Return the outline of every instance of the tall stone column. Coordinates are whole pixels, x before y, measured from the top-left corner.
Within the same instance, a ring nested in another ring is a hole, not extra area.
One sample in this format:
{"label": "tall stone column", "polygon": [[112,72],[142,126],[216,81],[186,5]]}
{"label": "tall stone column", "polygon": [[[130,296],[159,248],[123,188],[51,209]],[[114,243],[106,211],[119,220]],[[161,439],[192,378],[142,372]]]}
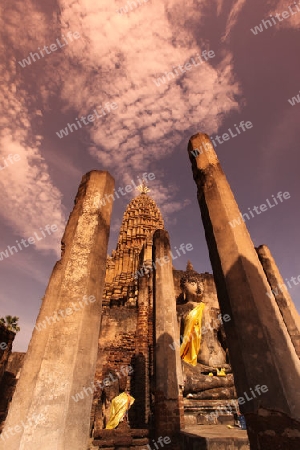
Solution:
{"label": "tall stone column", "polygon": [[231,190],[210,140],[207,135],[198,133],[190,138],[188,150],[192,165],[193,175],[198,188],[198,198],[222,314],[229,314],[232,319],[224,324],[231,362],[233,369],[240,407],[246,418],[251,449],[270,450],[278,450],[284,448],[295,450],[300,447],[300,392],[297,387],[300,383],[300,362],[274,297],[266,295],[270,288],[254,247]]}
{"label": "tall stone column", "polygon": [[274,295],[276,301],[285,323],[298,356],[300,359],[300,318],[289,292],[287,283],[291,286],[291,280],[286,283],[285,283],[281,275],[274,259],[269,249],[266,245],[261,245],[256,250],[270,286],[270,288],[266,295]]}
{"label": "tall stone column", "polygon": [[154,233],[153,240],[153,261],[156,267],[154,273],[154,318],[155,340],[154,346],[155,368],[155,430],[156,436],[169,437],[172,443],[172,449],[177,449],[178,443],[178,434],[183,425],[183,402],[181,386],[183,385],[181,363],[178,346],[174,351],[174,342],[179,342],[179,333],[176,310],[176,304],[172,266],[172,259],[170,253],[170,245],[168,233],[164,230],[158,230]]}
{"label": "tall stone column", "polygon": [[74,208],[69,218],[62,241],[64,250],[62,257],[55,265],[47,288],[25,360],[0,441],[0,449],[21,450],[82,450],[87,448],[89,437],[89,427],[95,369],[101,314],[101,301],[104,282],[112,201],[101,207],[99,200],[105,196],[113,193],[114,181],[108,172],[92,171],[83,176],[76,198]]}
{"label": "tall stone column", "polygon": [[135,367],[135,403],[134,405],[137,417],[136,418],[136,422],[139,428],[145,428],[146,424],[148,425],[150,413],[149,366],[149,349],[150,345],[149,338],[149,285],[148,276],[145,275],[138,278],[138,308],[137,323],[135,356],[136,360]]}

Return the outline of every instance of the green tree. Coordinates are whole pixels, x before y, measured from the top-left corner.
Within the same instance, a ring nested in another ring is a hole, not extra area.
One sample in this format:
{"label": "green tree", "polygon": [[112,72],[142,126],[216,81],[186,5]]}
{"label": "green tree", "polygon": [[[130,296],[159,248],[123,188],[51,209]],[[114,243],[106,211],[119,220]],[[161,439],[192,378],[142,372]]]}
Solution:
{"label": "green tree", "polygon": [[16,333],[20,331],[20,326],[19,328],[18,323],[19,317],[7,315],[5,318],[0,318],[0,323],[2,323],[8,330],[13,332]]}

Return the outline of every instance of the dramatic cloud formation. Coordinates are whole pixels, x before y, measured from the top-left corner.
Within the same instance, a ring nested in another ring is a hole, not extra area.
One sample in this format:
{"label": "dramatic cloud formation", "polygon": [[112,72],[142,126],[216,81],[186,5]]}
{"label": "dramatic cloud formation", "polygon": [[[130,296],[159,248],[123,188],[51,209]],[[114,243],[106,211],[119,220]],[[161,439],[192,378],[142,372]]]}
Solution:
{"label": "dramatic cloud formation", "polygon": [[[123,0],[103,0],[100,4],[90,0],[61,0],[59,15],[51,1],[43,11],[33,0],[15,1],[13,5],[7,1],[2,4],[1,27],[8,42],[1,44],[1,52],[10,65],[3,69],[6,85],[1,94],[4,112],[1,122],[1,155],[4,159],[11,153],[20,155],[20,161],[2,170],[0,182],[3,194],[0,203],[3,217],[13,228],[15,233],[25,236],[47,223],[56,223],[61,233],[66,218],[61,203],[61,194],[50,178],[48,167],[41,152],[43,120],[44,112],[51,112],[52,98],[59,97],[62,111],[76,111],[78,117],[85,116],[108,102],[116,102],[119,108],[85,127],[89,153],[107,170],[113,169],[119,179],[124,181],[134,175],[171,155],[175,148],[191,130],[191,124],[197,123],[199,128],[211,133],[217,132],[226,114],[239,108],[241,93],[238,81],[234,75],[233,58],[225,43],[236,23],[246,0],[216,1],[214,6],[218,17],[226,7],[227,19],[222,40],[224,44],[222,54],[170,79],[158,86],[153,81],[171,72],[205,50],[214,50],[206,39],[195,38],[192,27],[186,25],[190,22],[203,24],[208,8],[213,5],[205,0],[196,3],[189,1],[183,6],[179,0],[170,0],[160,3],[150,1],[122,15],[116,11],[123,6]],[[80,39],[65,46],[63,51],[51,53],[23,68],[18,62],[45,45],[51,45],[71,31],[80,33]],[[174,204],[175,192],[169,189],[163,196],[154,189],[154,196],[165,212],[175,212],[176,208],[165,208],[163,204]],[[57,237],[53,236],[36,244],[42,249],[58,248]],[[295,14],[281,26],[295,27],[299,25],[300,15]],[[279,1],[273,12],[283,10],[287,2]],[[4,203],[12,204],[13,208],[4,208]],[[61,130],[67,122],[61,121]]]}
{"label": "dramatic cloud formation", "polygon": [[[80,130],[87,138],[89,153],[106,169],[113,170],[119,179],[123,180],[138,173],[141,167],[145,170],[168,157],[192,129],[191,124],[198,123],[198,128],[211,133],[216,133],[228,112],[239,109],[241,91],[234,73],[232,54],[224,44],[221,54],[172,78],[172,76],[158,87],[154,80],[171,72],[205,50],[214,50],[206,39],[196,38],[192,27],[186,26],[190,22],[202,24],[211,5],[205,0],[196,4],[190,0],[183,9],[180,0],[169,0],[163,3],[149,2],[122,15],[116,11],[123,6],[123,1],[103,0],[100,5],[91,0],[66,0],[60,2],[60,13],[57,17],[50,7],[43,13],[30,0],[15,3],[14,8],[7,4],[3,16],[3,26],[11,45],[11,68],[6,72],[12,87],[12,100],[6,98],[7,122],[3,139],[7,149],[16,147],[22,155],[22,169],[26,175],[28,186],[34,182],[37,188],[29,194],[30,189],[26,189],[20,178],[13,179],[13,169],[6,171],[4,191],[10,183],[16,193],[20,185],[19,203],[32,205],[20,216],[11,211],[8,220],[15,225],[16,231],[23,232],[35,227],[34,210],[42,211],[41,217],[47,222],[52,210],[56,212],[55,220],[60,227],[63,222],[63,211],[60,204],[60,192],[52,184],[47,167],[39,151],[40,143],[37,134],[43,120],[43,112],[37,115],[36,111],[49,112],[52,98],[59,95],[62,111],[77,111],[70,123],[76,123],[75,118],[88,115],[107,102],[118,103],[117,109]],[[80,39],[65,46],[62,51],[51,53],[23,68],[17,62],[45,45],[53,43],[67,35],[69,31],[80,33]],[[223,43],[232,31],[245,4],[245,0],[234,0],[229,3],[215,1],[215,7],[218,17],[226,7],[227,18],[223,35]],[[163,197],[154,190],[154,196],[164,211],[164,203],[173,203],[175,192],[169,190]],[[11,106],[14,90],[20,92],[15,109]],[[25,80],[29,92],[35,83],[35,95],[27,94],[22,88]],[[21,17],[25,19],[21,37],[17,27]],[[61,129],[65,128],[68,121],[61,121]],[[20,120],[12,120],[17,113]],[[167,208],[169,213],[177,211]],[[36,162],[32,168],[33,158]]]}
{"label": "dramatic cloud formation", "polygon": [[[114,170],[120,180],[127,174],[138,173],[142,167],[146,170],[154,163],[169,157],[193,124],[198,123],[199,127],[211,133],[217,131],[225,114],[238,107],[239,85],[233,74],[232,56],[228,50],[217,56],[214,66],[208,61],[159,86],[153,81],[183,64],[204,50],[212,50],[207,41],[196,42],[195,38],[185,23],[191,17],[200,23],[202,19],[201,11],[206,5],[206,1],[197,6],[190,2],[183,8],[181,2],[174,0],[162,3],[150,2],[123,15],[116,12],[123,2],[106,0],[98,4],[91,0],[61,1],[61,26],[80,32],[81,43],[65,50],[76,64],[70,64],[66,58],[60,69],[69,74],[63,80],[60,73],[56,74],[61,82],[61,94],[66,106],[78,111],[78,117],[85,116],[108,101],[118,103],[118,109],[90,125],[90,140],[89,151],[103,167]],[[169,203],[175,195],[170,189],[164,200]],[[158,199],[154,191],[154,199]]]}
{"label": "dramatic cloud formation", "polygon": [[[1,43],[0,51],[5,83],[0,93],[0,100],[2,107],[2,115],[0,121],[0,163],[2,167],[0,181],[2,195],[0,199],[1,213],[4,219],[11,227],[14,233],[26,238],[47,224],[57,224],[59,232],[35,243],[39,250],[55,250],[58,256],[60,252],[59,240],[63,230],[65,220],[61,204],[61,194],[51,181],[46,163],[40,152],[40,147],[42,139],[37,130],[40,123],[40,111],[36,110],[38,95],[29,95],[26,91],[29,86],[25,86],[21,70],[17,63],[16,55],[27,54],[30,50],[38,48],[37,41],[45,36],[46,26],[44,16],[35,10],[30,2],[15,2],[12,7],[7,1],[2,6],[0,26],[7,40]],[[10,154],[19,155],[18,160],[12,164],[5,165],[5,161]],[[5,246],[13,243],[9,242],[1,243]],[[19,23],[23,23],[22,29]]]}
{"label": "dramatic cloud formation", "polygon": [[[174,146],[181,140],[182,132],[188,128],[190,123],[201,119],[203,126],[210,128],[209,132],[216,131],[224,114],[237,106],[235,96],[238,92],[238,86],[232,74],[231,55],[227,54],[216,69],[206,63],[159,87],[154,82],[155,78],[173,70],[173,66],[183,65],[189,58],[208,47],[204,41],[199,48],[187,27],[177,27],[173,11],[172,22],[168,20],[168,14],[179,4],[175,1],[159,4],[151,2],[123,16],[115,12],[119,2],[104,1],[100,6],[91,1],[78,1],[77,13],[73,2],[64,2],[62,20],[69,23],[70,29],[79,29],[85,41],[89,42],[85,49],[84,55],[77,55],[80,65],[74,68],[68,79],[77,80],[71,83],[66,81],[62,89],[62,96],[75,108],[85,115],[96,106],[107,101],[116,101],[119,106],[117,112],[100,121],[96,122],[91,133],[93,140],[101,149],[95,147],[90,150],[104,165],[114,165],[122,161],[124,170],[124,152],[136,169],[140,166],[139,152],[145,152],[146,161],[155,158],[159,159],[172,152],[168,140],[171,135]],[[191,15],[191,8],[177,8],[177,14],[182,17],[187,9]],[[195,14],[201,19],[199,12],[195,9]],[[85,11],[84,18],[81,11]]]}

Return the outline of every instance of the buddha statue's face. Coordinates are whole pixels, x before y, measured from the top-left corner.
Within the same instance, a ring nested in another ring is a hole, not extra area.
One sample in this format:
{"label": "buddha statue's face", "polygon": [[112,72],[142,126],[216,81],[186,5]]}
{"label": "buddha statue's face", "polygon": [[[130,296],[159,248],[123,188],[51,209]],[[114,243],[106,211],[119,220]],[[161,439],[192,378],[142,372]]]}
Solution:
{"label": "buddha statue's face", "polygon": [[183,284],[183,289],[185,297],[187,301],[201,301],[201,299],[203,292],[203,283],[195,278],[191,278],[193,279],[186,279]]}

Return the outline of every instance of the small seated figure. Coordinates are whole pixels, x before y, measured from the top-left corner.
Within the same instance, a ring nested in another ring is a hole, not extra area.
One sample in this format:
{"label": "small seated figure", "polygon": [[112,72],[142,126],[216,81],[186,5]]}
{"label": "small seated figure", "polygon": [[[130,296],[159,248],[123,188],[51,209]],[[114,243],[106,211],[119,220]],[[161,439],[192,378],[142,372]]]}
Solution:
{"label": "small seated figure", "polygon": [[110,415],[109,420],[106,426],[106,429],[113,429],[117,427],[127,414],[129,409],[132,405],[134,403],[135,399],[126,392],[123,392],[117,396],[112,399],[110,411]]}
{"label": "small seated figure", "polygon": [[[96,440],[100,436],[103,429],[112,429],[119,425],[119,424],[123,419],[124,415],[129,408],[125,408],[127,404],[127,393],[128,377],[126,376],[118,377],[116,371],[110,367],[106,367],[103,371],[97,382],[99,386],[94,394],[95,408],[95,415],[93,435]],[[103,383],[105,379],[107,382]],[[131,406],[133,402],[129,405]]]}

